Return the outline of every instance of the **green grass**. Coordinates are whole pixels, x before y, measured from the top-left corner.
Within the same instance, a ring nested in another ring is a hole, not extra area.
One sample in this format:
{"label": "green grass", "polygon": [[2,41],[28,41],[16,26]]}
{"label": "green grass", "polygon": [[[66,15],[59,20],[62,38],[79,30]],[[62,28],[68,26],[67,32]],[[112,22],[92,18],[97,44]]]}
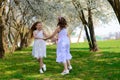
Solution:
{"label": "green grass", "polygon": [[100,49],[100,51],[95,53],[89,52],[88,45],[87,43],[71,44],[71,53],[73,57],[73,58],[71,61],[73,68],[73,69],[70,73],[70,74],[62,76],[60,74],[63,69],[63,65],[55,62],[56,60],[56,47],[55,45],[49,46],[47,48],[47,58],[44,59],[44,61],[47,65],[47,71],[43,74],[39,74],[39,65],[36,59],[31,56],[31,52],[32,48],[31,47],[23,49],[24,50],[14,52],[13,54],[6,54],[5,57],[6,58],[0,59],[0,80],[120,80],[120,40],[112,40],[110,41],[102,41],[98,42],[98,45]]}

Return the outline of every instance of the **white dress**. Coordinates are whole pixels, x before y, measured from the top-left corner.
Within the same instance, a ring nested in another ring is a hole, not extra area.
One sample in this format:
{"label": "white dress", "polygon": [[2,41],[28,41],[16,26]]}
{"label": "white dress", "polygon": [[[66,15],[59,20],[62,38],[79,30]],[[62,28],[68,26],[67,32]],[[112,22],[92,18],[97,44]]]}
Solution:
{"label": "white dress", "polygon": [[67,35],[67,30],[64,28],[59,32],[58,37],[57,50],[57,55],[56,62],[61,63],[66,63],[66,60],[68,60],[72,59],[72,55],[70,53],[70,44],[69,37]]}
{"label": "white dress", "polygon": [[[33,49],[32,50],[32,54],[35,58],[39,59],[40,58],[46,57],[46,42],[44,40],[40,39],[34,39]],[[42,29],[41,31],[35,30],[36,31],[32,32],[36,34],[36,37],[41,38],[43,38],[44,37]]]}

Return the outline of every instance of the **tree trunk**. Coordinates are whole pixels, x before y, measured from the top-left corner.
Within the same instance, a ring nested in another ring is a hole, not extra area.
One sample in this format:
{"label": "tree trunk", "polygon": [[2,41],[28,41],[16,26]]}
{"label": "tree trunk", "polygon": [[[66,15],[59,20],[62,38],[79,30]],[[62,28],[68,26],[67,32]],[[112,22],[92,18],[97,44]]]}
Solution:
{"label": "tree trunk", "polygon": [[13,53],[18,47],[17,45],[18,43],[19,32],[16,32],[14,37],[14,41],[12,45],[11,51],[9,52]]}
{"label": "tree trunk", "polygon": [[88,31],[87,27],[84,23],[84,27],[87,39],[88,40],[89,48],[90,52],[92,49],[92,45],[90,37]]}
{"label": "tree trunk", "polygon": [[[85,31],[87,39],[89,46],[90,52],[92,48],[91,36],[89,34],[87,26],[88,24],[85,18],[85,16],[81,6],[80,3],[75,0],[72,0],[72,2],[76,10],[78,11],[79,17],[81,19],[82,23],[84,26]],[[79,11],[79,9],[80,9],[80,10]]]}
{"label": "tree trunk", "polygon": [[77,42],[78,44],[82,33],[83,27],[82,27],[79,34]]}
{"label": "tree trunk", "polygon": [[3,7],[3,2],[6,0],[0,0],[0,58],[3,58],[5,51],[4,52],[3,41],[3,31],[4,27],[2,19]]}
{"label": "tree trunk", "polygon": [[88,7],[88,25],[90,33],[92,45],[92,51],[98,51],[98,48],[95,35],[93,23],[92,17],[92,13],[90,7]]}
{"label": "tree trunk", "polygon": [[0,58],[3,58],[5,51],[4,52],[3,41],[3,30],[4,26],[2,24],[2,16],[0,16]]}
{"label": "tree trunk", "polygon": [[[72,0],[72,2],[78,12],[80,18],[84,26],[85,32],[86,32],[86,36],[88,41],[90,52],[92,50],[93,51],[97,51],[98,49],[95,36],[93,23],[92,19],[92,15],[90,6],[90,2],[88,1],[89,2],[88,5],[88,14],[89,18],[88,16],[88,22],[86,21],[84,13],[81,5],[79,1],[75,0]],[[90,36],[89,34],[90,31]],[[88,29],[87,27],[88,25]],[[89,29],[89,33],[88,31]]]}
{"label": "tree trunk", "polygon": [[29,43],[27,42],[31,42],[28,40],[30,40],[29,36],[30,37],[29,33],[30,35],[30,30],[27,32],[24,33],[26,34],[20,33],[20,37],[21,41],[20,42],[20,47],[19,48],[20,50],[25,47],[28,47]]}
{"label": "tree trunk", "polygon": [[119,22],[120,25],[120,0],[108,0],[108,1],[112,7],[114,11]]}

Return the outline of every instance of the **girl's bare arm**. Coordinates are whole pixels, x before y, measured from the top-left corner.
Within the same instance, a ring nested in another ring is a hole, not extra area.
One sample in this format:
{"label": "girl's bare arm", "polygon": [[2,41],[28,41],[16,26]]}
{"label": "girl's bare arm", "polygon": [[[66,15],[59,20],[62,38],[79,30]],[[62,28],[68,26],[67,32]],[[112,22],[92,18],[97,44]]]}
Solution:
{"label": "girl's bare arm", "polygon": [[46,37],[48,37],[48,35],[44,32],[46,31],[43,31],[43,35]]}
{"label": "girl's bare arm", "polygon": [[34,30],[33,35],[34,39],[43,39],[38,37],[37,38],[37,34]]}
{"label": "girl's bare arm", "polygon": [[53,34],[45,39],[45,40],[53,38],[60,30],[60,28],[57,28],[53,33]]}

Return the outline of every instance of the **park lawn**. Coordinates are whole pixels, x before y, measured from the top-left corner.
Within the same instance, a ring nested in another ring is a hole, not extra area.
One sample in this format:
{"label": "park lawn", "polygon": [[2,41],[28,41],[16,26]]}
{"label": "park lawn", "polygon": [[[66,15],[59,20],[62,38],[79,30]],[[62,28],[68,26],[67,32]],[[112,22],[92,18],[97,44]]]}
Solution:
{"label": "park lawn", "polygon": [[47,71],[43,74],[39,74],[39,67],[38,63],[35,58],[34,59],[31,55],[31,52],[32,48],[30,47],[24,49],[20,51],[16,51],[12,54],[6,54],[5,57],[6,58],[0,59],[0,80],[120,80],[120,40],[111,40],[109,41],[100,41],[99,40],[98,45],[100,49],[99,52],[93,53],[94,52],[89,52],[88,45],[87,43],[71,44],[71,53],[73,57],[73,58],[71,61],[73,68],[73,69],[70,73],[70,74],[62,76],[61,74],[60,74],[63,69],[63,66],[60,64],[56,63],[56,47],[55,45],[47,46],[47,58],[44,59],[44,61],[47,65]]}

